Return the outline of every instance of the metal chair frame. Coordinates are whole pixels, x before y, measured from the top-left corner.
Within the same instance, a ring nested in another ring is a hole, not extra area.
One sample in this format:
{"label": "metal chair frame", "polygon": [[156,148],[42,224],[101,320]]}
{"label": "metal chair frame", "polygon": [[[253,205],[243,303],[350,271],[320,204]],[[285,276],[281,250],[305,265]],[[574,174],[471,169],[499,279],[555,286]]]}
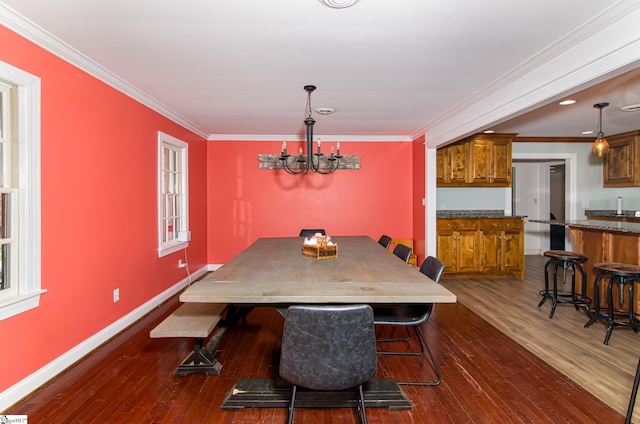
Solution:
{"label": "metal chair frame", "polygon": [[[408,342],[411,336],[410,327],[412,327],[417,339],[419,343],[419,350],[397,351],[378,351],[377,353],[381,355],[405,355],[420,356],[427,350],[431,366],[435,372],[436,376],[436,380],[426,381],[411,381],[399,382],[397,384],[423,386],[436,386],[440,384],[442,379],[439,368],[421,327],[421,325],[427,321],[430,316],[434,306],[433,304],[427,304],[423,305],[396,305],[374,306],[374,324],[397,327],[404,327],[408,336],[404,338],[378,339],[377,342]],[[420,267],[420,272],[434,281],[438,283],[444,271],[445,266],[443,262],[432,256],[428,256]]]}

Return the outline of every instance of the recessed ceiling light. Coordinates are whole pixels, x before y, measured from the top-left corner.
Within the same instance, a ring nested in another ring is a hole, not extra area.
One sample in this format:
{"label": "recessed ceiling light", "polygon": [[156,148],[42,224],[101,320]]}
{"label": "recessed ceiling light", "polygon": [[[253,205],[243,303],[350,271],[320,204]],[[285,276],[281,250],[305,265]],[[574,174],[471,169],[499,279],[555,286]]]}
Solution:
{"label": "recessed ceiling light", "polygon": [[320,0],[321,3],[326,6],[331,8],[338,9],[347,8],[352,6],[356,4],[359,0]]}
{"label": "recessed ceiling light", "polygon": [[592,134],[595,132],[592,130],[588,130],[586,131],[582,131],[581,134],[586,135]]}
{"label": "recessed ceiling light", "polygon": [[576,100],[570,99],[566,99],[568,100],[564,100],[560,102],[559,101],[559,105],[570,105],[576,103]]}
{"label": "recessed ceiling light", "polygon": [[335,112],[335,109],[328,107],[320,107],[315,109],[315,111],[319,114],[323,115],[327,115],[331,114]]}
{"label": "recessed ceiling light", "polygon": [[484,133],[487,134],[491,134],[496,132],[493,130],[485,130]]}
{"label": "recessed ceiling light", "polygon": [[640,104],[631,104],[633,105],[628,105],[620,107],[620,110],[626,112],[633,112],[640,111]]}

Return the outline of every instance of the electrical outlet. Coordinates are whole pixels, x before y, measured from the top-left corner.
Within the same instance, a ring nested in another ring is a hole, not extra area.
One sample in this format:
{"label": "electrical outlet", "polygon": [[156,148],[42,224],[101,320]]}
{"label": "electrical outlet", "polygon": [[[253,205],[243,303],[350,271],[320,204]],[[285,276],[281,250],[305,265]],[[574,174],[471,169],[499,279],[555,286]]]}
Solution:
{"label": "electrical outlet", "polygon": [[182,260],[179,260],[178,262],[178,266],[180,269],[183,268],[187,267],[187,263]]}
{"label": "electrical outlet", "polygon": [[120,288],[115,288],[113,292],[113,301],[114,303],[118,302],[120,298],[119,289]]}

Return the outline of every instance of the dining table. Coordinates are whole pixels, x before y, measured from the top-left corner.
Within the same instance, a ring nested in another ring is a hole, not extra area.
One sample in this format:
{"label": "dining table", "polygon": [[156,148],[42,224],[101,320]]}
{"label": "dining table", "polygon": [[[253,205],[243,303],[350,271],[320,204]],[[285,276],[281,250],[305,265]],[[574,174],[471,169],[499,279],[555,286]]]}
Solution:
{"label": "dining table", "polygon": [[[189,286],[180,296],[180,302],[213,303],[226,303],[245,307],[260,306],[271,306],[282,308],[295,304],[410,304],[453,303],[457,300],[455,294],[427,277],[414,266],[407,264],[368,236],[334,236],[330,242],[336,246],[336,256],[316,258],[303,255],[304,237],[259,238],[247,248],[215,271]],[[240,379],[228,394],[222,405],[222,409],[240,409],[246,407],[288,407],[289,387],[276,379]],[[365,399],[367,406],[385,406],[398,409],[411,409],[411,403],[394,379],[374,379],[366,386]],[[330,394],[332,405],[340,406]],[[310,402],[317,404],[319,399],[315,396]]]}

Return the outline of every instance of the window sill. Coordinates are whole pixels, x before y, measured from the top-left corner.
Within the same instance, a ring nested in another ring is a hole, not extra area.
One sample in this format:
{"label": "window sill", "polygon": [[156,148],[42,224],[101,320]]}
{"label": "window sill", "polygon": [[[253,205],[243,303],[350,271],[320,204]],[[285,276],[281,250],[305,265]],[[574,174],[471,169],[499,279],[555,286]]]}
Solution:
{"label": "window sill", "polygon": [[0,321],[19,314],[39,306],[40,295],[46,293],[46,290],[39,290],[34,292],[15,296],[5,300],[0,303]]}
{"label": "window sill", "polygon": [[159,257],[163,257],[172,253],[185,249],[189,246],[189,242],[178,242],[172,245],[159,249],[159,252],[158,250]]}

